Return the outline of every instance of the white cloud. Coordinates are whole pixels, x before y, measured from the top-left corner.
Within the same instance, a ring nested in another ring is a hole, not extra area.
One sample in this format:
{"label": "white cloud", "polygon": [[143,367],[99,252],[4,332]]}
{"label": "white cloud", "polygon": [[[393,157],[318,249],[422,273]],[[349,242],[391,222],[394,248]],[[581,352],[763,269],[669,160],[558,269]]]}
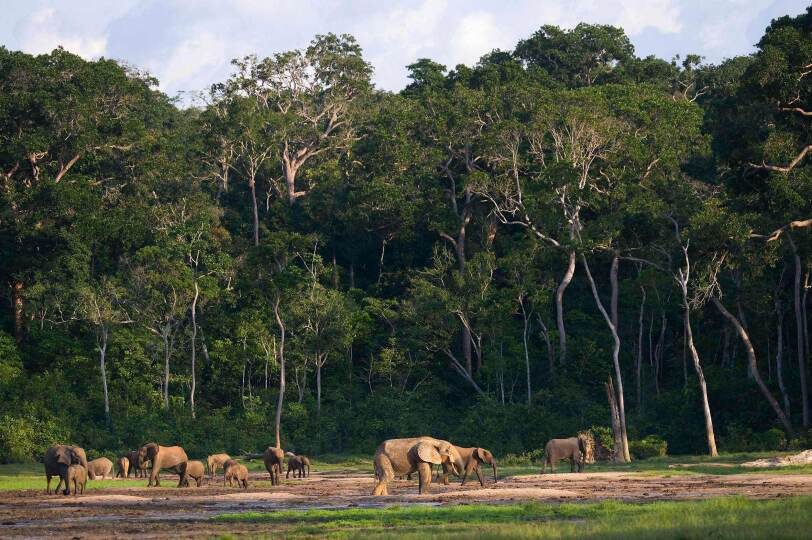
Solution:
{"label": "white cloud", "polygon": [[85,58],[95,58],[101,56],[105,53],[107,45],[107,37],[103,34],[90,32],[84,33],[73,32],[67,33],[61,33],[58,28],[57,10],[51,7],[46,7],[34,12],[17,26],[17,32],[22,50],[35,54],[47,53],[60,46]]}
{"label": "white cloud", "polygon": [[633,36],[648,28],[652,28],[668,34],[679,33],[682,29],[679,8],[673,0],[620,0],[619,3],[616,24],[626,30],[627,34]]}
{"label": "white cloud", "polygon": [[154,72],[164,88],[191,90],[198,90],[213,82],[207,78],[210,72],[229,62],[230,57],[227,53],[227,44],[225,40],[207,31],[195,32],[193,36],[182,40],[166,58],[154,58],[148,62],[150,70]]}
{"label": "white cloud", "polygon": [[475,64],[481,56],[496,48],[511,48],[514,44],[498,26],[490,13],[480,11],[464,16],[451,37],[450,45],[454,60],[454,64]]}

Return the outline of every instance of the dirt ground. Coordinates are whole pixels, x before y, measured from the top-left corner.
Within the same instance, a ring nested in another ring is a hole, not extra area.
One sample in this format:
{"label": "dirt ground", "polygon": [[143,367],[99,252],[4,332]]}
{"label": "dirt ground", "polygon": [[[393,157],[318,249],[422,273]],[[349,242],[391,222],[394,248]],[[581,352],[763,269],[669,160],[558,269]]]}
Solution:
{"label": "dirt ground", "polygon": [[372,497],[372,474],[321,472],[314,472],[308,479],[283,481],[283,485],[273,488],[266,482],[267,474],[254,473],[248,482],[262,480],[262,486],[243,490],[223,487],[221,481],[198,488],[178,489],[174,487],[176,477],[162,477],[164,484],[161,488],[125,487],[86,492],[84,496],[45,495],[44,490],[27,490],[0,492],[0,538],[36,538],[58,536],[65,538],[175,538],[206,537],[222,534],[254,536],[268,530],[268,523],[231,523],[213,522],[208,519],[223,513],[324,508],[379,507],[394,505],[426,505],[521,502],[531,500],[544,503],[589,502],[611,499],[635,502],[705,498],[724,495],[740,495],[757,498],[769,498],[800,494],[812,494],[812,474],[762,474],[660,476],[609,472],[601,473],[530,475],[504,478],[494,485],[489,479],[483,489],[475,480],[461,487],[457,481],[447,486],[433,483],[429,494],[418,496],[416,481],[396,481],[390,488],[391,495],[387,497]]}

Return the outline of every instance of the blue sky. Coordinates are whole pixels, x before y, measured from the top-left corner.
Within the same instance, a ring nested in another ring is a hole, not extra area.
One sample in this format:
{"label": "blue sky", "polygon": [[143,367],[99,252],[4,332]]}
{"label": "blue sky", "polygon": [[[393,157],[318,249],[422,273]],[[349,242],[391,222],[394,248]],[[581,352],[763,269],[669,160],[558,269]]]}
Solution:
{"label": "blue sky", "polygon": [[395,0],[109,0],[0,0],[0,45],[33,53],[47,52],[59,45],[90,59],[102,56],[123,60],[160,78],[162,89],[172,95],[180,91],[198,91],[229,76],[231,59],[253,53],[265,56],[280,51],[304,47],[315,34],[331,32],[355,34],[375,70],[375,82],[381,88],[398,91],[406,82],[406,65],[421,57],[428,57],[452,67],[459,63],[473,64],[483,54],[495,48],[512,49],[518,40],[528,36],[545,23],[569,28],[580,22],[615,24],[625,29],[640,56],[653,54],[669,60],[674,54],[697,53],[714,63],[731,56],[750,53],[771,19],[786,14],[795,15],[804,11],[809,0]]}

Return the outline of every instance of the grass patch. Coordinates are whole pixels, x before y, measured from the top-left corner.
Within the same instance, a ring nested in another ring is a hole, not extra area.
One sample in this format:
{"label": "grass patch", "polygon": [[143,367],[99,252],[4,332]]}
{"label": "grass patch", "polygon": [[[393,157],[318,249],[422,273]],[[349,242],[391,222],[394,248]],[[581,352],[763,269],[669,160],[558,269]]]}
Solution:
{"label": "grass patch", "polygon": [[[757,453],[726,453],[716,457],[706,456],[671,456],[651,458],[643,460],[635,460],[630,463],[599,463],[587,465],[585,472],[631,472],[649,475],[683,475],[700,474],[721,475],[762,473],[781,474],[812,474],[812,465],[765,468],[742,467],[741,463],[758,459],[795,454],[797,452],[759,452]],[[536,474],[541,473],[541,463],[534,464],[504,466],[500,468],[500,476]],[[560,461],[556,468],[557,473],[570,473],[569,461]],[[675,467],[686,464],[690,467]]]}
{"label": "grass patch", "polygon": [[443,538],[632,538],[797,538],[809,535],[809,517],[812,513],[812,497],[800,496],[766,501],[751,500],[739,497],[726,497],[699,501],[634,504],[611,501],[589,504],[542,505],[537,503],[514,505],[466,505],[442,507],[392,507],[384,509],[358,509],[291,511],[264,513],[225,514],[212,519],[227,522],[263,522],[269,525],[268,534],[283,532],[287,536],[328,535],[339,537],[423,538],[427,536]]}

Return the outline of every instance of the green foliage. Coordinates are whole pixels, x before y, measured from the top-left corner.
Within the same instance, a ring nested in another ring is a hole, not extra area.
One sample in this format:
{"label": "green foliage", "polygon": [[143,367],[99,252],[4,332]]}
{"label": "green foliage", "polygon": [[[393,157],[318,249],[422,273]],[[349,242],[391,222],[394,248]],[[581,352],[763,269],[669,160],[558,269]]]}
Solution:
{"label": "green foliage", "polygon": [[[684,302],[674,280],[689,268],[687,303],[721,449],[782,449],[805,444],[806,433],[785,440],[802,419],[800,373],[794,309],[812,254],[808,226],[788,224],[812,214],[812,171],[802,150],[809,138],[808,111],[812,88],[806,66],[812,54],[811,13],[773,20],[754,54],[710,66],[693,53],[676,59],[639,58],[622,28],[581,23],[570,30],[545,25],[510,51],[492,51],[473,66],[447,67],[423,58],[410,65],[411,83],[397,95],[373,88],[372,69],[352,35],[317,35],[307,48],[235,60],[233,75],[212,87],[204,107],[180,109],[146,76],[111,60],[86,61],[61,49],[37,57],[0,48],[0,278],[4,285],[0,318],[0,409],[3,460],[33,460],[50,441],[73,439],[98,455],[112,455],[151,440],[182,445],[195,457],[214,451],[255,452],[274,442],[278,405],[283,446],[307,453],[371,453],[385,438],[429,434],[487,448],[517,464],[531,463],[548,438],[573,436],[589,425],[601,445],[614,449],[603,382],[613,373],[611,336],[582,268],[588,260],[599,297],[610,305],[609,266],[617,259],[617,335],[629,435],[637,456],[702,452],[707,448],[698,382],[683,338]],[[750,334],[763,387],[750,374],[740,341],[708,299],[721,296]],[[789,403],[789,427],[764,392]],[[780,320],[783,370],[779,384],[775,345]],[[570,254],[576,261],[573,281],[563,288]]]}
{"label": "green foliage", "polygon": [[654,457],[663,457],[667,455],[667,450],[668,446],[667,441],[656,435],[650,435],[642,439],[629,441],[629,449],[631,454],[637,459],[646,459]]}
{"label": "green foliage", "polygon": [[5,415],[0,418],[0,463],[12,463],[27,462],[41,459],[48,447],[54,444],[63,443],[69,440],[70,434],[54,419],[40,419],[33,415],[15,416]]}

